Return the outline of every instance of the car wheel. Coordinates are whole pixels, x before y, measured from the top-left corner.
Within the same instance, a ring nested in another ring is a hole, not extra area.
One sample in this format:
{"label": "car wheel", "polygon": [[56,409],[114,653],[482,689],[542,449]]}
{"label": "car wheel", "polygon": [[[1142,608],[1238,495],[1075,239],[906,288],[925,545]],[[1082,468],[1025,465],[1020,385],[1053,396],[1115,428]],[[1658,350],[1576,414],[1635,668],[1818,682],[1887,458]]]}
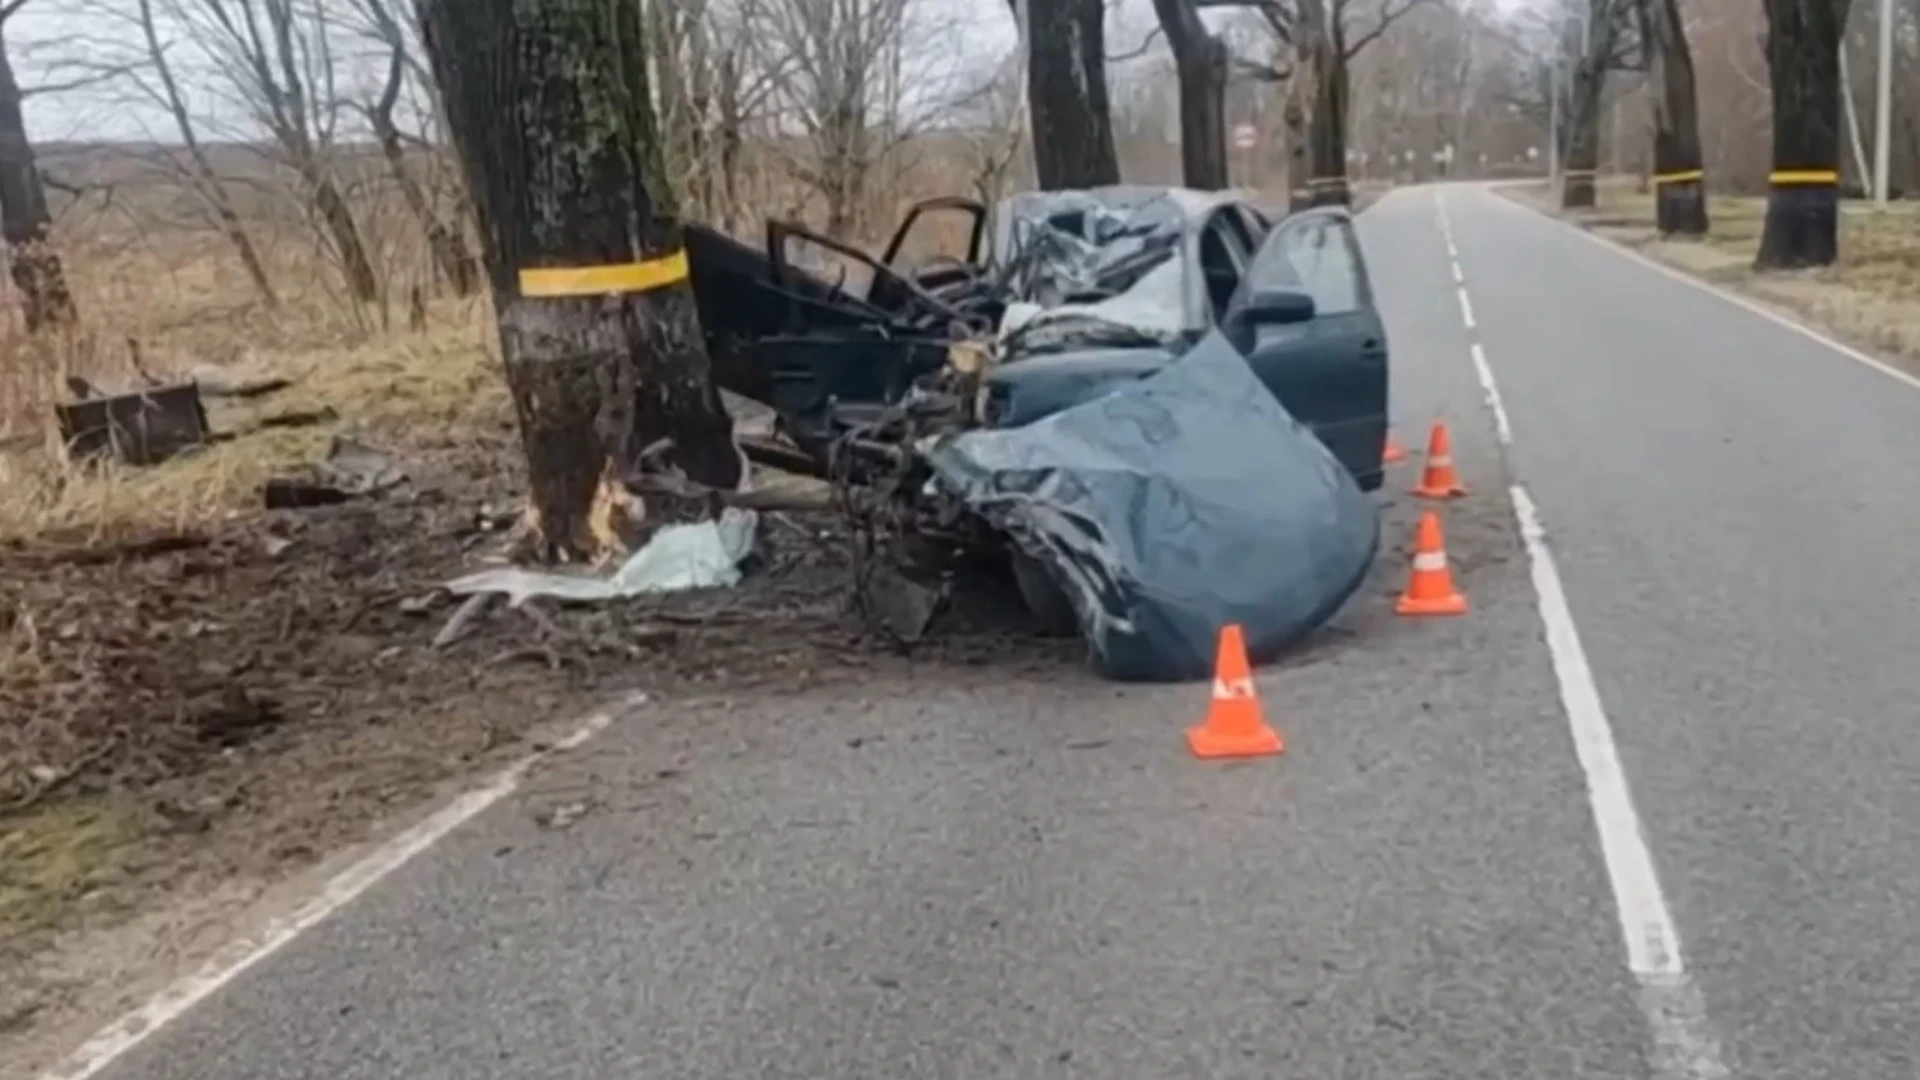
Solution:
{"label": "car wheel", "polygon": [[1039,632],[1047,637],[1071,637],[1079,634],[1078,618],[1070,601],[1046,566],[1025,552],[1016,550],[1011,553],[1012,570],[1019,593]]}

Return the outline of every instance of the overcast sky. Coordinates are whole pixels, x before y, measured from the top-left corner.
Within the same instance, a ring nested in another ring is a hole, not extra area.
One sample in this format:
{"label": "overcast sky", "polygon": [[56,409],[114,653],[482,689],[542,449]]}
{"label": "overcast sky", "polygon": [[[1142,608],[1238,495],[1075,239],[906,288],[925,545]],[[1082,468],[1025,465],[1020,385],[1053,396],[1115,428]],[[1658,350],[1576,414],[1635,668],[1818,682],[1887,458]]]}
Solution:
{"label": "overcast sky", "polygon": [[[131,0],[33,0],[7,23],[7,46],[25,89],[71,80],[78,73],[74,64],[104,64],[139,50],[138,36],[132,24],[109,13],[132,10]],[[37,141],[72,140],[175,140],[170,120],[157,106],[119,84],[29,97],[25,110],[30,136]],[[1012,50],[1017,40],[1013,20],[1000,0],[921,0],[932,6],[928,16],[953,28],[940,36],[940,49],[956,66],[988,69]],[[206,117],[208,138],[251,139],[243,112],[218,94],[218,80],[208,79],[193,58],[191,41],[168,48],[196,112]],[[336,42],[343,93],[377,84],[385,61],[377,48],[344,32]],[[1154,25],[1151,0],[1119,0],[1108,22],[1109,51],[1131,51]],[[1505,10],[1550,0],[1489,0]]]}

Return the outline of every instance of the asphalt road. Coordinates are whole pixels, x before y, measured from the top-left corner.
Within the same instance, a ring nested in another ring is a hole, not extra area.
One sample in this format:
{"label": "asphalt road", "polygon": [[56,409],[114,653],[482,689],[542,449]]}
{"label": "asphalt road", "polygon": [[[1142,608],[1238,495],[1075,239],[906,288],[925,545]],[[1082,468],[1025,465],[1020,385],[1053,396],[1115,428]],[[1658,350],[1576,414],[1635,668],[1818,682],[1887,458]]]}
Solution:
{"label": "asphalt road", "polygon": [[[1920,454],[1920,394],[1482,191],[1449,188],[1444,203],[1475,318],[1466,326],[1434,190],[1391,194],[1362,219],[1391,340],[1403,442],[1446,415],[1472,496],[1448,510],[1449,548],[1474,610],[1466,619],[1411,623],[1390,616],[1415,507],[1387,499],[1392,551],[1367,589],[1311,649],[1259,679],[1269,713],[1290,743],[1286,757],[1224,767],[1190,761],[1179,733],[1202,709],[1204,690],[1107,686],[1073,670],[1019,679],[942,672],[866,686],[861,694],[639,709],[121,1058],[102,1074],[117,1080],[326,1078],[1100,1078],[1674,1078],[1697,1075],[1661,1056],[1623,947],[1619,913],[1507,488],[1521,481],[1539,504],[1704,1013],[1689,1020],[1740,1078],[1911,1077],[1920,1025],[1900,1022],[1920,997],[1914,897],[1920,896],[1920,755],[1912,736],[1920,668],[1906,659],[1920,623],[1911,541],[1920,531],[1920,495],[1898,475]],[[1501,447],[1470,356],[1477,341],[1498,381],[1514,440]],[[553,806],[591,807],[565,829],[538,823]]]}

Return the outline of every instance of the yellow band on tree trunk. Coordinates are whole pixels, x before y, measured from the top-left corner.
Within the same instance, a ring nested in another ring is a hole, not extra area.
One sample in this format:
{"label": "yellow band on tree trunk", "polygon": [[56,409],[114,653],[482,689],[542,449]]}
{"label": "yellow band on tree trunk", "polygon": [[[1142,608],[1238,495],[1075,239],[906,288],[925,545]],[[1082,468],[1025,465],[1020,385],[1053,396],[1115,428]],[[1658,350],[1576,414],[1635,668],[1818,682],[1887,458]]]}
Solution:
{"label": "yellow band on tree trunk", "polygon": [[687,278],[689,272],[686,252],[682,249],[656,259],[637,262],[584,267],[549,267],[524,269],[519,272],[519,288],[522,296],[532,298],[558,298],[646,292],[679,283]]}
{"label": "yellow band on tree trunk", "polygon": [[1839,181],[1839,173],[1834,170],[1778,170],[1771,173],[1769,178],[1770,184],[1783,186],[1800,185],[1836,185]]}
{"label": "yellow band on tree trunk", "polygon": [[1677,183],[1703,180],[1704,176],[1704,169],[1691,169],[1662,174],[1656,174],[1653,178],[1654,183],[1658,184]]}

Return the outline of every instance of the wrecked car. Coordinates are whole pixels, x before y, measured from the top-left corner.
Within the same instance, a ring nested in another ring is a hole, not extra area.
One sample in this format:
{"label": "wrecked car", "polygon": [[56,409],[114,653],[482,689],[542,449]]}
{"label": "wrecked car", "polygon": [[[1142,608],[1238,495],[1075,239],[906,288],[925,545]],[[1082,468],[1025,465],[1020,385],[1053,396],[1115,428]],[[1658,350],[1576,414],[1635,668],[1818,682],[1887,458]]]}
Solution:
{"label": "wrecked car", "polygon": [[1377,543],[1377,522],[1360,492],[1380,485],[1386,428],[1387,348],[1350,215],[1321,208],[1273,220],[1240,195],[1121,185],[1084,191],[1022,193],[989,208],[953,198],[917,205],[878,259],[792,224],[770,223],[764,253],[710,233],[689,236],[690,261],[720,385],[774,407],[787,442],[821,474],[868,484],[890,476],[920,531],[976,531],[962,542],[1001,541],[1028,607],[1050,630],[1083,632],[1102,671],[1124,679],[1203,676],[1219,622],[1242,621],[1255,657],[1270,656],[1319,624],[1356,588]]}

